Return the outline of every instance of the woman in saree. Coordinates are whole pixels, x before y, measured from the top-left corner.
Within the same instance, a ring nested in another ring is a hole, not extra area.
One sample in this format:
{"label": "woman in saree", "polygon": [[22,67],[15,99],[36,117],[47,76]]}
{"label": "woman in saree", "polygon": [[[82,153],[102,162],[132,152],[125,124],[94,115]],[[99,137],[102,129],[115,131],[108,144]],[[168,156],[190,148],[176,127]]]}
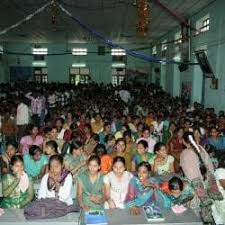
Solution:
{"label": "woman in saree", "polygon": [[13,172],[5,174],[2,179],[3,194],[3,198],[1,202],[0,203],[0,207],[3,208],[24,208],[27,204],[31,202],[34,196],[34,194],[32,180],[28,178],[28,175],[24,172],[24,168],[23,159],[21,156],[17,155],[11,158],[10,164],[11,170]]}
{"label": "woman in saree", "polygon": [[83,151],[83,146],[81,142],[79,141],[73,141],[71,145],[70,146],[70,153],[66,155],[65,154],[64,160],[64,164],[66,169],[71,172],[74,178],[76,178],[81,171],[83,172],[86,167],[86,163],[87,157]]}
{"label": "woman in saree", "polygon": [[101,160],[98,156],[94,155],[92,155],[88,160],[87,167],[88,165],[88,170],[79,175],[78,180],[77,196],[79,205],[81,209],[85,211],[92,210],[96,210],[103,209],[105,200],[104,195],[104,190],[103,177],[100,171],[101,165]]}
{"label": "woman in saree", "polygon": [[128,187],[128,191],[125,200],[125,206],[126,208],[130,208],[131,214],[136,215],[140,214],[140,208],[143,206],[147,206],[153,203],[157,203],[160,207],[166,208],[170,207],[171,203],[166,201],[168,200],[160,190],[157,190],[158,186],[158,185],[155,180],[151,177],[150,178],[151,167],[149,163],[147,162],[141,162],[137,167],[138,177],[133,177],[130,182]]}

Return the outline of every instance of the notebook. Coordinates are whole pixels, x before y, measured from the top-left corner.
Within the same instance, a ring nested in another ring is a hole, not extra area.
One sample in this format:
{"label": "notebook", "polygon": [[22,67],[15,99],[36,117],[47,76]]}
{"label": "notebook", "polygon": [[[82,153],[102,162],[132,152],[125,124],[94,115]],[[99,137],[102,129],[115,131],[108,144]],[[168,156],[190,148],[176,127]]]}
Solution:
{"label": "notebook", "polygon": [[106,215],[104,210],[95,210],[91,211],[85,212],[84,218],[85,220],[85,224],[88,225],[106,225],[108,224]]}
{"label": "notebook", "polygon": [[165,220],[165,218],[163,216],[162,212],[160,208],[154,205],[150,205],[152,206],[145,206],[143,207],[144,215],[147,220],[147,221],[152,222],[161,222]]}

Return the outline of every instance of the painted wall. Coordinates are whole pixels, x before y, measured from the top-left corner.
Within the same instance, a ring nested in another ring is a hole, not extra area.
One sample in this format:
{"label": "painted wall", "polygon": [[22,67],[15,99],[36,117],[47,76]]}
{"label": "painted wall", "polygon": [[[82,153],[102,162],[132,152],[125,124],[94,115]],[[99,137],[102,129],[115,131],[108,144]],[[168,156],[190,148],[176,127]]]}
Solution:
{"label": "painted wall", "polygon": [[[47,44],[40,44],[41,47],[47,47],[49,53],[59,53],[69,51],[73,48],[79,48],[86,47],[90,53],[86,56],[72,56],[72,54],[55,56],[46,56],[46,60],[48,69],[48,78],[49,82],[69,82],[69,69],[73,63],[85,62],[87,66],[90,70],[92,80],[100,83],[102,82],[106,84],[111,82],[111,72],[112,56],[108,53],[102,56],[97,54],[98,45],[103,45],[98,43],[94,44],[76,44],[51,43]],[[9,80],[9,66],[32,66],[33,56],[24,56],[19,54],[17,55],[5,55],[6,60],[3,64],[4,70],[2,69],[0,63],[0,82],[4,82]],[[4,45],[4,49],[9,52],[31,53],[31,50],[34,44],[13,43],[7,43]],[[131,57],[128,56],[127,64],[127,68],[135,69],[136,68],[140,69],[143,68],[148,71],[150,77],[150,64],[142,60]],[[128,49],[133,49],[142,47],[147,45],[128,44],[130,45],[122,45]],[[150,54],[150,48],[140,52],[147,54]],[[106,48],[106,52],[111,52],[109,48]]]}
{"label": "painted wall", "polygon": [[[201,48],[206,48],[207,54],[208,59],[214,72],[216,77],[219,79],[218,84],[218,88],[219,89],[215,90],[210,87],[211,83],[210,79],[205,79],[205,88],[204,103],[206,107],[213,107],[219,110],[225,110],[225,60],[224,62],[225,56],[225,19],[224,15],[225,5],[225,0],[218,0],[202,10],[191,18],[191,24],[195,27],[197,21],[203,17],[208,14],[210,15],[210,30],[197,36],[193,36],[192,32],[191,47],[191,62],[196,62],[196,58],[194,54],[194,51]],[[162,86],[169,92],[174,96],[180,95],[181,88],[182,82],[190,82],[192,85],[192,95],[191,100],[193,101],[202,102],[203,98],[202,97],[203,79],[203,75],[199,65],[194,66],[190,66],[188,70],[184,72],[180,73],[177,65],[167,65],[166,64],[166,69],[161,70],[160,78]],[[162,40],[174,40],[175,33],[179,30],[179,26],[177,28],[167,34],[160,39]],[[174,44],[168,44],[168,54],[167,58],[172,59],[174,56]],[[159,46],[157,52],[161,51]],[[161,65],[161,68],[165,66]]]}

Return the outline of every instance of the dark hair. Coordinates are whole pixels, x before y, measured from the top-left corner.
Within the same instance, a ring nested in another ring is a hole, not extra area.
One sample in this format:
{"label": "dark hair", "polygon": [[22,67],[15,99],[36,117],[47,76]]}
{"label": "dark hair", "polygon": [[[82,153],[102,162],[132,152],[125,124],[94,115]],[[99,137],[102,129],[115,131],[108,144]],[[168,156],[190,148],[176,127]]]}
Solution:
{"label": "dark hair", "polygon": [[168,184],[169,190],[178,190],[182,191],[184,187],[183,187],[184,185],[182,180],[178,177],[173,177],[169,180]]}
{"label": "dark hair", "polygon": [[9,140],[11,141],[6,142],[6,147],[10,146],[10,145],[14,147],[16,150],[18,147],[18,143],[15,141],[13,140]]}
{"label": "dark hair", "polygon": [[151,172],[151,165],[147,162],[144,161],[140,163],[137,165],[137,169],[138,171],[140,167],[144,167],[149,171],[147,172]]}
{"label": "dark hair", "polygon": [[62,117],[60,117],[56,119],[55,122],[56,123],[58,121],[60,121],[63,125],[65,121]]}
{"label": "dark hair", "polygon": [[99,135],[95,133],[93,135],[92,133],[91,139],[96,140],[94,141],[99,142],[100,138],[99,140]]}
{"label": "dark hair", "polygon": [[49,161],[48,166],[50,171],[50,166],[52,162],[52,161],[56,160],[54,161],[58,161],[62,166],[63,164],[63,157],[61,155],[57,154],[53,155],[49,158]]}
{"label": "dark hair", "polygon": [[124,142],[124,143],[126,147],[126,141],[122,138],[120,138],[116,140],[116,145],[120,142]]}
{"label": "dark hair", "polygon": [[162,147],[166,145],[161,142],[159,142],[155,144],[154,149],[154,154],[156,154],[161,148]]}
{"label": "dark hair", "polygon": [[106,135],[104,140],[106,144],[108,141],[114,140],[112,139],[115,139],[115,136],[111,134],[107,134],[109,135]]}
{"label": "dark hair", "polygon": [[116,156],[113,160],[112,166],[114,166],[115,163],[120,162],[124,164],[124,167],[126,167],[126,163],[125,158],[120,156]]}
{"label": "dark hair", "polygon": [[125,132],[124,130],[123,137],[123,138],[127,137],[125,136],[132,137],[132,134],[130,130],[126,130]]}
{"label": "dark hair", "polygon": [[225,168],[225,155],[224,155],[220,157],[219,161],[218,168]]}
{"label": "dark hair", "polygon": [[206,152],[209,154],[215,153],[216,149],[213,145],[209,144],[206,144],[205,147]]}
{"label": "dark hair", "polygon": [[57,145],[56,141],[51,140],[47,142],[46,141],[46,146],[48,146],[53,149],[54,149],[55,154],[58,154],[58,143]]}
{"label": "dark hair", "polygon": [[94,155],[90,156],[90,158],[88,160],[88,164],[92,161],[96,161],[99,166],[101,165],[101,161],[100,157],[96,155]]}
{"label": "dark hair", "polygon": [[82,147],[82,145],[83,147],[82,142],[75,140],[77,141],[72,141],[71,145],[70,146],[70,154],[72,154],[74,149],[78,149]]}
{"label": "dark hair", "polygon": [[147,125],[146,124],[143,128],[142,132],[147,131],[151,132],[150,131],[150,127]]}
{"label": "dark hair", "polygon": [[32,130],[36,127],[39,129],[39,126],[36,124],[30,124],[27,129],[28,129],[28,130],[30,134]]}
{"label": "dark hair", "polygon": [[20,162],[24,163],[23,158],[21,155],[15,155],[11,158],[10,163],[11,167],[12,166],[17,162],[19,161]]}
{"label": "dark hair", "polygon": [[95,147],[93,152],[95,152],[93,153],[99,156],[101,156],[107,154],[107,151],[104,144],[97,144],[98,145]]}
{"label": "dark hair", "polygon": [[42,153],[42,151],[40,147],[36,145],[32,145],[29,149],[29,153],[32,157],[33,156],[38,152]]}
{"label": "dark hair", "polygon": [[106,123],[105,121],[103,127],[106,127],[111,125],[110,122],[107,121]]}
{"label": "dark hair", "polygon": [[137,144],[139,145],[139,144],[143,145],[143,146],[145,149],[148,148],[148,142],[144,140],[140,140]]}

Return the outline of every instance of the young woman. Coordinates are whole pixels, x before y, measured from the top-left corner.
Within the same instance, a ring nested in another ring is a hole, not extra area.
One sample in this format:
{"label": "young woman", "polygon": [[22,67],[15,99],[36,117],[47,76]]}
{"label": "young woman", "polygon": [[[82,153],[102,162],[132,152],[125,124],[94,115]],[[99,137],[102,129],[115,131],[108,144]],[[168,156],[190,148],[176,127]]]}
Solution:
{"label": "young woman", "polygon": [[49,157],[53,155],[58,154],[58,145],[55,141],[51,140],[49,141],[45,144],[44,154],[45,153],[48,157],[49,155]]}
{"label": "young woman", "polygon": [[[211,207],[213,199],[216,200],[221,200],[221,194],[218,189],[213,173],[213,165],[208,154],[204,149],[204,148],[198,145],[197,144],[194,139],[193,133],[186,132],[183,137],[183,141],[186,148],[181,154],[180,159],[180,165],[183,171],[185,176],[191,181],[196,194],[200,201],[201,207],[199,208],[202,218],[205,223],[211,223],[213,220],[212,216]],[[196,210],[198,207],[196,204]]]}
{"label": "young woman", "polygon": [[185,205],[190,206],[190,202],[194,197],[194,191],[189,182],[185,181],[178,177],[173,177],[167,182],[162,184],[163,190],[166,194],[168,198],[168,200],[171,204],[171,206],[176,205]]}
{"label": "young woman", "polygon": [[78,174],[85,169],[86,163],[87,158],[83,151],[83,146],[81,142],[77,141],[73,141],[70,147],[70,154],[65,155],[64,160],[64,164],[66,169],[72,173],[73,177],[77,177]]}
{"label": "young woman", "polygon": [[142,137],[137,140],[136,142],[137,144],[140,140],[144,140],[147,141],[148,145],[148,151],[152,153],[153,153],[154,145],[155,147],[156,142],[151,136],[151,132],[150,127],[147,126],[143,128],[143,130]]}
{"label": "young woman", "polygon": [[102,144],[98,144],[95,148],[94,150],[94,154],[98,155],[100,157],[101,161],[101,172],[104,174],[106,174],[111,171],[112,167],[113,159],[111,156],[112,155],[107,154],[107,152],[105,147],[106,146]]}
{"label": "young woman", "polygon": [[126,170],[131,171],[131,157],[132,157],[130,153],[126,151],[126,143],[124,139],[123,138],[119,138],[116,142],[116,145],[115,150],[112,154],[112,157],[115,158],[116,156],[120,156],[124,158],[126,163]]}
{"label": "young woman", "polygon": [[24,154],[28,153],[30,146],[35,145],[40,147],[41,148],[42,148],[43,142],[43,137],[39,135],[38,136],[39,129],[38,131],[38,126],[36,125],[31,125],[29,131],[30,134],[21,138],[20,142],[19,153],[20,151],[23,155]]}
{"label": "young woman", "polygon": [[135,172],[136,170],[137,165],[142,162],[144,161],[145,162],[149,162],[151,165],[153,158],[153,154],[149,152],[148,151],[148,143],[144,140],[140,140],[137,144],[137,152],[133,155],[132,160],[132,169],[131,167],[132,172]]}
{"label": "young woman", "polygon": [[125,200],[125,207],[131,209],[131,214],[137,215],[140,214],[141,207],[143,206],[147,206],[153,202],[153,201],[157,201],[160,206],[164,207],[168,207],[170,205],[166,205],[166,202],[164,201],[164,197],[161,191],[158,191],[154,189],[158,187],[158,186],[155,182],[150,176],[151,168],[150,164],[147,162],[141,162],[137,167],[138,177],[133,177],[130,181],[128,188],[128,191]]}
{"label": "young woman", "polygon": [[108,134],[107,136],[106,134],[105,141],[106,145],[105,143],[106,149],[108,154],[111,154],[113,152],[115,145],[116,141],[114,135],[110,134]]}
{"label": "young woman", "polygon": [[0,207],[3,208],[22,208],[26,206],[29,202],[31,202],[34,196],[32,181],[28,178],[28,176],[24,171],[23,158],[20,156],[13,156],[10,161],[11,171],[13,172],[5,174],[2,179],[3,197],[2,201],[0,203]]}
{"label": "young woman", "polygon": [[163,143],[158,142],[155,146],[154,149],[155,156],[153,166],[153,172],[159,174],[159,175],[163,175],[165,173],[174,173],[174,158],[170,155],[168,155],[166,147]]}
{"label": "young woman", "polygon": [[216,150],[224,150],[225,148],[225,137],[219,136],[219,132],[217,128],[213,127],[212,129],[211,127],[210,137],[208,137],[208,144],[210,144],[216,148]]}
{"label": "young woman", "polygon": [[87,167],[88,165],[88,170],[79,175],[78,180],[77,196],[80,207],[85,211],[92,210],[103,209],[105,200],[104,195],[104,190],[103,177],[100,172],[101,162],[100,158],[98,156],[92,155],[88,160]]}
{"label": "young woman", "polygon": [[42,180],[41,181],[40,188],[38,194],[38,199],[57,198],[62,202],[64,202],[68,205],[72,205],[73,204],[72,195],[72,191],[73,185],[72,176],[69,172],[63,168],[63,160],[62,156],[58,155],[54,155],[50,157],[48,167],[49,165],[49,172],[43,176]]}
{"label": "young woman", "polygon": [[169,125],[168,129],[163,132],[162,141],[163,144],[167,145],[167,144],[173,136],[176,128],[176,124],[173,122],[172,121]]}
{"label": "young woman", "polygon": [[104,178],[105,192],[105,200],[106,198],[105,208],[111,208],[109,209],[116,208],[124,208],[124,203],[128,188],[128,185],[130,181],[133,176],[130,172],[126,171],[125,170],[125,159],[122,157],[118,156],[114,158],[112,167],[114,171],[109,172]]}
{"label": "young woman", "polygon": [[29,150],[29,153],[24,155],[23,157],[25,170],[28,175],[37,180],[42,178],[45,172],[45,168],[48,163],[48,157],[42,153],[42,151],[39,146],[33,145],[32,145]]}
{"label": "young woman", "polygon": [[174,157],[175,161],[174,164],[176,173],[178,170],[179,172],[180,156],[180,155],[184,148],[183,141],[183,137],[184,131],[182,127],[178,128],[177,129],[175,132],[175,136],[170,140],[168,146],[169,144],[169,154]]}
{"label": "young woman", "polygon": [[0,174],[1,176],[5,174],[10,172],[10,161],[12,157],[16,154],[18,146],[17,142],[13,141],[11,141],[6,143],[6,149],[5,153],[0,156]]}

